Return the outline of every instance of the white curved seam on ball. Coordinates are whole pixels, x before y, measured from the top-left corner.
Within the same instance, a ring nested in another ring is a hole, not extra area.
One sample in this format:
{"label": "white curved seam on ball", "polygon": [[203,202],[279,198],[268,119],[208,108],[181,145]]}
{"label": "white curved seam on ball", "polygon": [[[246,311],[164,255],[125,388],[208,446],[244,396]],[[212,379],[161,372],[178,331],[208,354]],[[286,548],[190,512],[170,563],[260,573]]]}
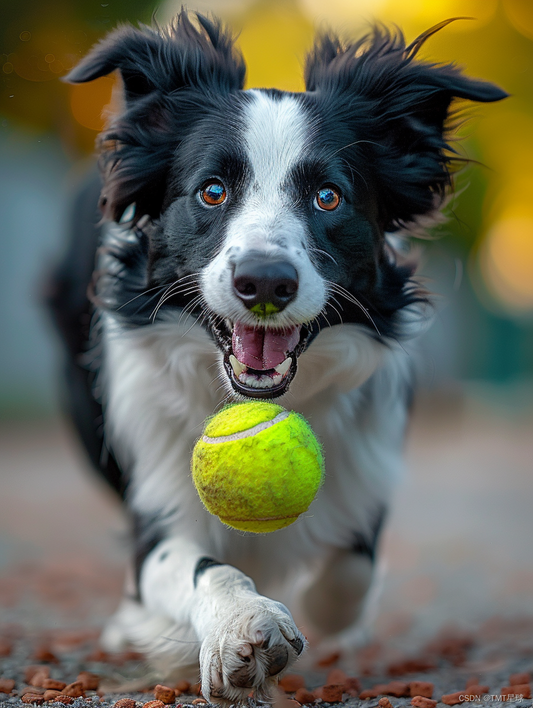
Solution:
{"label": "white curved seam on ball", "polygon": [[225,436],[211,437],[204,435],[201,440],[206,443],[213,444],[228,442],[231,442],[244,439],[255,435],[285,419],[290,415],[290,411],[283,411],[270,420],[258,424],[244,431]]}

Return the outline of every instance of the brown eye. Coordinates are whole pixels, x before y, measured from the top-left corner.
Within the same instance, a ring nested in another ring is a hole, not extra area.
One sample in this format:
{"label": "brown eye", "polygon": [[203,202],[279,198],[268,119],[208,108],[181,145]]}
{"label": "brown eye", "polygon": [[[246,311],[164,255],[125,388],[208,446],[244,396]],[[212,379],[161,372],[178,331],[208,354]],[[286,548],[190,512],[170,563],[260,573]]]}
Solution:
{"label": "brown eye", "polygon": [[315,199],[315,205],[321,210],[332,211],[338,207],[340,203],[340,196],[338,192],[331,187],[322,187],[317,193]]}
{"label": "brown eye", "polygon": [[200,197],[205,203],[211,206],[216,206],[222,204],[226,199],[226,190],[222,183],[217,181],[207,183],[200,191]]}

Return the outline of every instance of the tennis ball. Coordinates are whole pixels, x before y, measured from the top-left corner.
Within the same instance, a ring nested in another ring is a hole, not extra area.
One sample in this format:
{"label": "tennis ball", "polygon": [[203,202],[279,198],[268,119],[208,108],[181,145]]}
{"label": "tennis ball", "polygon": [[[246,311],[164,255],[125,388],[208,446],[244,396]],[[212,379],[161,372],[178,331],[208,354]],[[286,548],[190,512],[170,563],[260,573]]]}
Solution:
{"label": "tennis ball", "polygon": [[225,524],[237,529],[257,533],[271,532],[288,526],[307,510],[323,481],[324,466],[321,448],[310,426],[302,416],[265,400],[228,406],[208,420],[203,435],[195,446],[192,461],[192,476],[200,498],[209,512],[217,516]]}

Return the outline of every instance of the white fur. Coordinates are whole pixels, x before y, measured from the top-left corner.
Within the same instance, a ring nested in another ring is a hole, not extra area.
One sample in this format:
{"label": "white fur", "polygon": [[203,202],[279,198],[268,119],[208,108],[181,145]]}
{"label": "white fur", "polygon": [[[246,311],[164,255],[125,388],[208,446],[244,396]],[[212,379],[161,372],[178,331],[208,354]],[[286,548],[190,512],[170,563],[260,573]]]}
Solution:
{"label": "white fur", "polygon": [[[108,315],[104,320],[107,436],[114,453],[131,469],[130,504],[134,510],[165,520],[167,540],[157,546],[142,568],[141,586],[144,607],[127,601],[108,633],[108,644],[119,645],[119,634],[161,659],[159,665],[166,674],[190,670],[192,657],[201,649],[203,694],[221,692],[233,701],[245,694],[231,687],[231,676],[239,664],[238,649],[250,639],[251,621],[255,632],[275,633],[282,644],[275,604],[257,591],[241,570],[251,575],[260,591],[279,594],[282,581],[292,584],[300,574],[319,587],[327,578],[336,549],[350,548],[353,531],[369,531],[376,508],[386,503],[401,471],[401,451],[405,421],[404,389],[409,379],[409,355],[398,345],[383,346],[355,324],[326,328],[299,359],[298,374],[281,403],[306,415],[325,448],[326,482],[308,511],[294,525],[270,535],[247,535],[227,528],[203,508],[190,478],[190,456],[195,440],[201,435],[203,420],[223,402],[227,390],[215,380],[221,355],[201,326],[166,315],[166,320],[138,330],[122,330]],[[191,581],[195,564],[201,556],[211,556],[228,565],[206,571],[205,578],[216,575],[221,581],[210,586],[210,597],[201,603]],[[360,603],[370,582],[367,572],[355,560],[353,603]],[[265,696],[272,681],[266,677],[260,647],[254,647],[257,658],[256,689]],[[298,633],[291,617],[283,619],[284,632]],[[228,626],[226,606],[229,592],[234,618]],[[172,550],[162,563],[157,558],[166,550]]]}
{"label": "white fur", "polygon": [[283,260],[293,265],[298,273],[299,284],[296,298],[281,312],[272,318],[271,327],[278,327],[310,321],[320,313],[326,301],[326,284],[312,264],[307,232],[303,220],[297,216],[294,202],[286,188],[286,180],[292,168],[305,157],[309,135],[312,130],[309,119],[296,98],[290,96],[274,99],[258,91],[250,91],[250,100],[245,115],[244,147],[252,173],[242,203],[229,221],[224,242],[218,254],[201,273],[202,293],[207,304],[214,312],[233,321],[241,321],[256,324],[254,317],[234,293],[232,285],[233,268],[237,260],[243,260],[249,252],[259,252],[266,257]]}

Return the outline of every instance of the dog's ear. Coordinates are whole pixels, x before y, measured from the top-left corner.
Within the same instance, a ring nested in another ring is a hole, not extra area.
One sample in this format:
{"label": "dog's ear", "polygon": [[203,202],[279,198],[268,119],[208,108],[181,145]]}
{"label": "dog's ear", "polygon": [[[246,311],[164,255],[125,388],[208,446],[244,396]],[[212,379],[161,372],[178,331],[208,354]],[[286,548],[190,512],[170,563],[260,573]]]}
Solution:
{"label": "dog's ear", "polygon": [[106,218],[118,221],[128,206],[136,203],[135,220],[146,214],[152,217],[159,216],[165,196],[167,175],[176,147],[194,122],[202,116],[202,106],[209,104],[214,93],[226,93],[242,89],[245,75],[245,66],[241,54],[235,50],[233,37],[216,22],[198,14],[196,27],[191,21],[183,9],[169,28],[164,30],[124,26],[107,35],[64,79],[73,83],[88,82],[118,70],[121,75],[124,99],[120,108],[111,118],[106,128],[99,137],[101,171],[104,183],[99,206]]}
{"label": "dog's ear", "polygon": [[[344,44],[336,37],[327,34],[318,41],[308,58],[305,72],[306,88],[328,103],[337,101],[342,116],[352,127],[354,134],[353,159],[371,165],[382,214],[383,230],[394,230],[432,212],[442,204],[446,189],[451,183],[452,165],[460,160],[449,143],[451,129],[450,122],[452,103],[455,98],[483,102],[499,101],[508,95],[491,83],[467,78],[456,66],[427,63],[417,59],[417,54],[427,38],[454,20],[446,20],[425,32],[407,47],[401,31],[391,32],[380,26],[374,27],[371,33],[354,43]],[[349,159],[349,150],[343,155]]]}
{"label": "dog's ear", "polygon": [[144,25],[139,29],[125,25],[112,32],[92,49],[88,55],[63,79],[72,83],[84,83],[106,75],[118,69],[124,84],[126,99],[131,101],[154,92],[166,94],[185,87],[200,89],[216,86],[218,90],[238,90],[243,88],[246,68],[241,55],[235,48],[232,36],[224,30],[219,23],[197,13],[198,27],[193,26],[186,11],[182,10],[167,29],[153,29]]}

